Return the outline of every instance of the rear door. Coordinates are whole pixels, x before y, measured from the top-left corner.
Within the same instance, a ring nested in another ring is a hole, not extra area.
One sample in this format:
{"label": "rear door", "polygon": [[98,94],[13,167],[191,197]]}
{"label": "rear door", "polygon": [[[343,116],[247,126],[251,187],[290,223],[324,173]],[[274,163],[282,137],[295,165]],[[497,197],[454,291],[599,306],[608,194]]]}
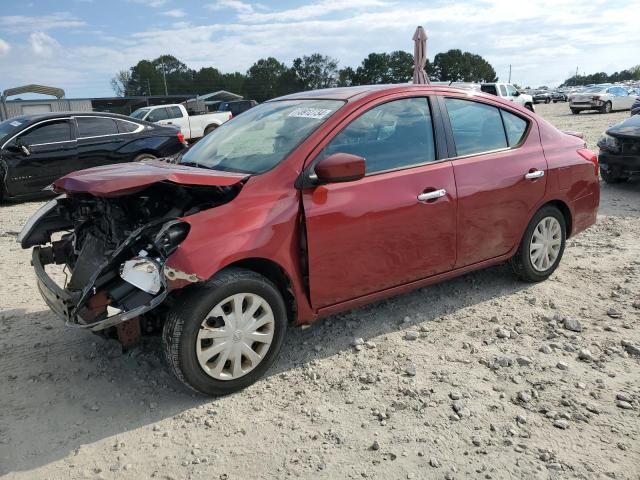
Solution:
{"label": "rear door", "polygon": [[28,128],[5,144],[2,151],[2,157],[7,166],[6,188],[9,196],[16,196],[38,192],[49,185],[77,163],[77,156],[76,143],[70,119],[66,118],[61,118],[39,122]]}
{"label": "rear door", "polygon": [[525,225],[545,193],[547,166],[535,123],[528,118],[496,107],[490,104],[459,98],[447,98],[442,102],[449,118],[451,144],[455,145],[453,162],[458,198],[457,223],[457,267],[463,267],[506,254],[519,243]]}
{"label": "rear door", "polygon": [[160,120],[156,122],[164,125],[173,125],[178,126],[183,134],[186,138],[190,138],[192,136],[191,134],[189,117],[185,115],[180,107],[176,106],[169,106],[165,108],[166,112],[166,119]]}
{"label": "rear door", "polygon": [[[455,262],[456,227],[455,223],[456,189],[451,162],[438,155],[434,138],[434,123],[427,97],[401,98],[376,105],[358,114],[337,134],[320,145],[316,160],[333,153],[343,152],[365,157],[367,176],[359,181],[323,185],[304,190],[302,195],[306,221],[310,292],[313,308],[322,308],[450,270]],[[429,199],[420,200],[423,193],[430,193]]]}
{"label": "rear door", "polygon": [[124,142],[124,137],[120,132],[114,118],[109,117],[87,116],[75,116],[77,126],[78,148],[78,169],[90,168],[107,164],[116,163],[120,160],[118,152]]}

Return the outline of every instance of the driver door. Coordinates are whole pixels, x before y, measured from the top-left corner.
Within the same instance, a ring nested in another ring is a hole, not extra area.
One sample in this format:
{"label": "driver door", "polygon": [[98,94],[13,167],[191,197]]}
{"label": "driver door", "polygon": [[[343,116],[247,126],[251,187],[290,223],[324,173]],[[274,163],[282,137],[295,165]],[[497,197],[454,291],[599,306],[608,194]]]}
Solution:
{"label": "driver door", "polygon": [[2,157],[7,167],[7,174],[5,182],[6,191],[11,196],[16,196],[37,193],[52,183],[65,172],[76,169],[77,153],[75,135],[69,119],[56,119],[40,122],[20,133],[17,137],[6,144],[2,152]]}
{"label": "driver door", "polygon": [[451,270],[456,260],[456,188],[451,161],[440,159],[436,152],[432,118],[427,97],[413,97],[389,101],[369,109],[350,123],[328,143],[318,155],[316,161],[336,153],[346,153],[365,158],[366,176],[358,181],[326,184],[306,189],[302,193],[307,237],[309,284],[313,308],[320,309]]}

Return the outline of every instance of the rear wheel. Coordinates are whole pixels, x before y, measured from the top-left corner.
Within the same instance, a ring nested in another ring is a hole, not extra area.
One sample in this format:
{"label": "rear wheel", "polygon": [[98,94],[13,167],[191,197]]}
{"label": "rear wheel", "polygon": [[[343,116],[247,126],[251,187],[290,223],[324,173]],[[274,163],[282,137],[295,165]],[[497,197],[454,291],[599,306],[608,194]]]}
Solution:
{"label": "rear wheel", "polygon": [[137,155],[133,160],[133,162],[138,162],[148,160],[152,160],[157,158],[157,157],[151,154],[147,153],[142,153],[144,154]]}
{"label": "rear wheel", "polygon": [[566,239],[566,222],[563,215],[556,207],[546,206],[539,210],[528,225],[518,250],[512,261],[512,265],[517,276],[521,279],[528,282],[539,282],[547,279],[557,268],[563,255]]}
{"label": "rear wheel", "polygon": [[571,113],[574,114],[579,114],[580,112],[580,110],[579,109],[571,108]]}
{"label": "rear wheel", "polygon": [[216,129],[218,127],[215,125],[209,125],[211,126],[207,126],[204,131],[204,136],[208,135],[210,133]]}
{"label": "rear wheel", "polygon": [[612,105],[610,101],[607,101],[604,106],[599,109],[600,113],[605,113],[603,114],[611,113],[612,109]]}
{"label": "rear wheel", "polygon": [[531,103],[527,103],[526,105],[525,103],[525,108],[533,112],[534,110],[534,108],[532,104]]}
{"label": "rear wheel", "polygon": [[600,167],[600,176],[606,183],[610,184],[614,184],[623,183],[627,181],[628,177],[623,176],[614,170],[605,170]]}
{"label": "rear wheel", "polygon": [[551,99],[547,97],[545,100],[545,104],[549,104],[551,101]]}
{"label": "rear wheel", "polygon": [[230,268],[219,273],[211,280],[185,295],[169,313],[163,329],[163,345],[166,360],[173,372],[180,381],[192,389],[208,395],[225,395],[247,387],[260,378],[275,360],[281,348],[287,328],[287,316],[284,301],[276,286],[265,277],[252,271],[238,268]]}

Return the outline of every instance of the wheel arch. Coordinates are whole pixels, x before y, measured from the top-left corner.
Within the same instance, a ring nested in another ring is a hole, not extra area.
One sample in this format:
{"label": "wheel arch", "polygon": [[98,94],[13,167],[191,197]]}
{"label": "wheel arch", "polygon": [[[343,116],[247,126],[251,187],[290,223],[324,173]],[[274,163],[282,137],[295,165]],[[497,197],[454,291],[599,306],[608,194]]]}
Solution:
{"label": "wheel arch", "polygon": [[557,200],[552,200],[542,205],[534,214],[541,209],[547,206],[552,206],[557,208],[562,213],[565,220],[566,226],[566,238],[570,238],[572,233],[573,225],[572,213],[567,204],[563,200],[555,199]]}
{"label": "wheel arch", "polygon": [[294,322],[297,317],[297,305],[293,285],[290,276],[284,268],[272,260],[258,257],[253,257],[235,261],[225,266],[224,269],[232,267],[238,267],[253,271],[265,277],[274,283],[283,297],[287,310],[287,315],[289,323]]}

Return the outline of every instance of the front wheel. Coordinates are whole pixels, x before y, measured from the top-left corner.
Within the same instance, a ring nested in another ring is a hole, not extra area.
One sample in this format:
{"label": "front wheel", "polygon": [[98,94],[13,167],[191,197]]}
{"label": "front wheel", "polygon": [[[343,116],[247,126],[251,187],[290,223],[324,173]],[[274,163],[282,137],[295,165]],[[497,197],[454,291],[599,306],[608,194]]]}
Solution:
{"label": "front wheel", "polygon": [[548,104],[552,101],[551,100],[550,98],[546,98],[544,103],[547,104]]}
{"label": "front wheel", "polygon": [[547,279],[557,268],[563,255],[566,241],[566,222],[563,215],[556,207],[546,206],[539,210],[533,218],[527,228],[518,250],[512,261],[512,265],[517,276],[521,279],[528,282],[539,282]]}
{"label": "front wheel", "polygon": [[151,154],[147,153],[143,153],[136,156],[133,160],[133,162],[139,162],[149,160],[153,160],[157,158],[157,157]]}
{"label": "front wheel", "polygon": [[265,277],[253,271],[237,268],[229,268],[218,273],[214,278],[184,295],[169,313],[163,329],[163,344],[166,361],[178,379],[193,390],[209,395],[224,395],[243,389],[259,379],[276,359],[283,343],[287,326],[287,315],[284,301],[277,287]]}
{"label": "front wheel", "polygon": [[611,113],[612,109],[612,105],[611,102],[607,101],[603,107],[599,110],[600,112],[601,113],[606,114]]}
{"label": "front wheel", "polygon": [[525,108],[533,112],[534,110],[534,108],[532,104],[531,103],[527,103],[526,105],[525,103]]}
{"label": "front wheel", "polygon": [[579,114],[580,112],[580,110],[579,109],[571,108],[571,113],[575,115]]}

